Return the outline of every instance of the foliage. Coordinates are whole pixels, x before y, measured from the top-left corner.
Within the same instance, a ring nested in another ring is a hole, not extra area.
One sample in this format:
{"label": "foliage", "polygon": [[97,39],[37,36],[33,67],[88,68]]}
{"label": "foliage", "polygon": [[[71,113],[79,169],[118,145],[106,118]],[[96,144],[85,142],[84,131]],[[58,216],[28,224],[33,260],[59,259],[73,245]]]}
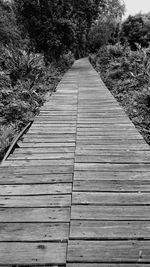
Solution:
{"label": "foliage", "polygon": [[[71,53],[62,56],[60,60],[56,62],[52,62],[47,68],[44,64],[43,56],[39,54],[32,54],[34,53],[27,54],[25,51],[4,49],[1,58],[1,62],[5,61],[5,67],[0,72],[0,115],[1,119],[0,136],[0,145],[1,143],[0,152],[1,156],[3,155],[6,148],[10,143],[15,133],[21,130],[21,128],[29,122],[39,111],[39,107],[43,104],[46,99],[46,94],[50,92],[54,91],[63,74],[73,62],[73,57]],[[11,127],[13,124],[13,128]]]}
{"label": "foliage", "polygon": [[129,16],[125,22],[123,23],[121,32],[121,36],[120,36],[122,43],[128,42],[130,45],[132,50],[136,50],[137,48],[137,43],[141,45],[143,47],[147,47],[149,46],[150,38],[150,13],[146,14],[138,14],[134,16]]}
{"label": "foliage", "polygon": [[136,51],[132,51],[129,46],[123,46],[119,44],[114,46],[110,45],[102,47],[97,53],[97,54],[90,57],[91,61],[96,69],[100,74],[107,86],[113,94],[117,99],[123,106],[135,125],[143,135],[146,141],[150,143],[150,135],[149,131],[150,123],[150,63],[150,47],[144,49],[139,46]]}
{"label": "foliage", "polygon": [[89,47],[91,52],[98,50],[101,46],[106,45],[109,43],[114,44],[119,40],[119,36],[121,24],[121,20],[125,10],[125,7],[123,3],[118,0],[112,0],[110,1],[105,1],[105,4],[100,14],[98,19],[94,22],[90,30],[89,35]]}
{"label": "foliage", "polygon": [[13,44],[14,45],[17,47],[20,41],[20,33],[18,29],[15,15],[14,11],[10,5],[2,0],[0,0],[0,45],[2,45],[2,44],[6,46],[7,45]]}
{"label": "foliage", "polygon": [[[15,0],[15,4],[17,12],[17,16],[19,24],[24,26],[24,30],[29,33],[32,45],[36,50],[36,52],[43,52],[47,60],[50,61],[53,59],[57,59],[63,54],[70,50],[75,53],[76,59],[86,54],[88,46],[87,43],[87,37],[92,24],[104,10],[105,5],[107,4],[107,0],[68,0],[64,1],[60,0],[52,1],[54,0]],[[120,0],[112,0],[113,2]]]}
{"label": "foliage", "polygon": [[100,48],[101,46],[106,45],[109,43],[116,43],[119,39],[120,23],[119,23],[114,19],[110,19],[105,17],[103,18],[102,18],[93,25],[90,31],[89,36],[89,48],[91,52],[94,52]]}

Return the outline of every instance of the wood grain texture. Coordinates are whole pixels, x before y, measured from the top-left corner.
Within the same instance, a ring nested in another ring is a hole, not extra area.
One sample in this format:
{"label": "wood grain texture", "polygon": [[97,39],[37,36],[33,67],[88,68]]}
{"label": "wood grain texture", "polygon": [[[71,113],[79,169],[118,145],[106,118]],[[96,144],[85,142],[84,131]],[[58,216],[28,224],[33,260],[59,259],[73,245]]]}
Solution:
{"label": "wood grain texture", "polygon": [[70,208],[54,208],[50,207],[52,208],[0,208],[0,222],[69,222],[70,218]]}
{"label": "wood grain texture", "polygon": [[36,195],[28,196],[29,195],[22,196],[24,195],[18,196],[0,196],[0,207],[70,207],[71,203],[71,195],[67,194],[69,195]]}
{"label": "wood grain texture", "polygon": [[102,263],[135,263],[150,262],[150,241],[113,241],[75,241],[71,240],[73,241],[69,241],[68,262],[77,262],[82,263],[80,262],[87,263],[85,262]]}
{"label": "wood grain texture", "polygon": [[107,264],[103,263],[87,263],[89,264],[85,263],[69,263],[65,266],[68,267],[150,267],[150,264],[141,264],[137,263],[136,265],[136,263],[130,264],[124,264],[122,263],[120,264],[116,263],[118,264],[108,263],[109,264],[105,263]]}
{"label": "wood grain texture", "polygon": [[150,220],[150,206],[104,206],[88,206],[81,205],[77,206],[72,206],[71,211],[71,218],[74,220],[113,220],[117,221],[130,220],[141,220],[145,221]]}
{"label": "wood grain texture", "polygon": [[46,195],[53,194],[66,194],[71,193],[71,183],[58,183],[56,184],[44,184],[20,185],[0,185],[0,195],[35,195],[39,195],[48,194]]}
{"label": "wood grain texture", "polygon": [[61,243],[18,243],[12,242],[14,243],[2,242],[4,243],[0,243],[0,264],[10,264],[10,263],[15,265],[18,264],[48,264],[65,264],[66,262],[66,248],[67,244]]}
{"label": "wood grain texture", "polygon": [[110,239],[114,240],[123,239],[134,239],[143,238],[149,240],[150,238],[150,222],[148,221],[110,221],[91,221],[73,220],[71,223],[71,228],[70,239],[87,239],[91,240],[95,239],[96,240]]}
{"label": "wood grain texture", "polygon": [[90,205],[127,205],[131,206],[138,205],[150,205],[150,193],[140,193],[142,192],[134,193],[110,193],[92,192],[73,192],[73,197],[72,202],[75,206],[75,204]]}
{"label": "wood grain texture", "polygon": [[85,181],[77,181],[79,180],[74,181],[74,188],[73,186],[74,191],[81,192],[124,192],[149,192],[150,190],[150,180],[144,180],[144,177],[143,180],[138,179],[122,180],[117,179],[111,180],[101,180],[97,181],[93,180]]}
{"label": "wood grain texture", "polygon": [[51,223],[4,223],[0,223],[0,241],[2,242],[6,242],[10,241],[15,242],[31,242],[35,241],[39,242],[46,241],[64,241],[68,239],[69,229],[69,224],[67,223],[56,223]]}
{"label": "wood grain texture", "polygon": [[71,183],[72,181],[72,174],[50,174],[13,174],[9,174],[5,173],[7,174],[1,174],[0,177],[0,185],[15,184],[45,184],[66,183]]}

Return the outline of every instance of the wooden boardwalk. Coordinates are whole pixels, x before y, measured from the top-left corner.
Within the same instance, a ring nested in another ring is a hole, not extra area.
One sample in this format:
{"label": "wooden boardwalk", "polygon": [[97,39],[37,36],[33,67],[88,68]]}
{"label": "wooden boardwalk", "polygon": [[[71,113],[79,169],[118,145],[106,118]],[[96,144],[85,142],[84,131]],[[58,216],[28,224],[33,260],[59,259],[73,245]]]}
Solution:
{"label": "wooden boardwalk", "polygon": [[33,266],[45,265],[52,266],[81,267],[150,267],[150,149],[117,102],[105,86],[86,58],[77,61],[64,77],[58,86],[57,91],[42,108],[40,114],[35,120],[31,128],[19,144],[20,148],[16,150],[0,168],[0,266],[25,265]]}

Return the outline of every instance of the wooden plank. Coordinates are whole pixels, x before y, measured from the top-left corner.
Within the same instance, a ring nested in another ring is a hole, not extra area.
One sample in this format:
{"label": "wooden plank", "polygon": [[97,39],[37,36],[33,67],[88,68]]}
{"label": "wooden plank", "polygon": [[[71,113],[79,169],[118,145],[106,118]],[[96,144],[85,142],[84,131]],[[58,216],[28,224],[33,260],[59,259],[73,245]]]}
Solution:
{"label": "wooden plank", "polygon": [[70,208],[0,208],[0,222],[69,222],[70,218]]}
{"label": "wooden plank", "polygon": [[15,154],[19,153],[20,155],[20,153],[23,154],[29,154],[27,155],[42,153],[47,153],[45,154],[50,153],[71,153],[75,151],[75,147],[41,147],[39,148],[23,148],[15,149]]}
{"label": "wooden plank", "polygon": [[0,207],[70,207],[71,205],[71,195],[37,195],[27,196],[20,195],[22,196],[0,196]]}
{"label": "wooden plank", "polygon": [[148,193],[140,193],[142,192],[134,193],[108,193],[86,192],[73,192],[73,197],[72,202],[75,206],[75,204],[96,205],[139,205],[150,205],[150,194]]}
{"label": "wooden plank", "polygon": [[29,241],[31,242],[54,241],[64,241],[68,239],[69,229],[69,223],[0,223],[0,230],[1,228],[0,235],[0,242],[25,242]]}
{"label": "wooden plank", "polygon": [[121,119],[117,118],[107,118],[107,121],[106,118],[93,118],[95,119],[89,118],[79,118],[78,121],[80,123],[88,122],[89,123],[100,123],[104,124],[103,123],[107,124],[112,123],[110,124],[119,123],[123,123],[121,124],[125,123],[123,124],[129,123],[129,119],[127,117],[125,118],[119,118]]}
{"label": "wooden plank", "polygon": [[72,174],[37,174],[33,175],[27,174],[28,175],[20,174],[9,174],[5,173],[7,174],[1,174],[0,177],[0,185],[13,184],[45,184],[62,183],[71,183],[72,181]]}
{"label": "wooden plank", "polygon": [[85,262],[92,263],[126,263],[140,263],[144,262],[145,263],[149,263],[150,261],[150,241],[114,241],[116,242],[110,241],[77,241],[71,240],[73,241],[69,241],[68,260],[68,262],[76,262],[82,263],[80,262],[87,263]]}
{"label": "wooden plank", "polygon": [[[60,125],[56,124],[55,126],[54,124],[50,126],[46,126],[46,125],[42,127],[42,125],[37,127],[31,127],[28,132],[28,134],[35,133],[33,132],[38,133],[38,132],[40,133],[47,134],[51,133],[55,133],[55,131],[58,131],[58,134],[63,134],[63,132],[68,135],[72,135],[71,136],[75,134],[72,134],[76,132],[76,124],[74,127],[73,124],[69,126]],[[70,132],[72,131],[73,133]],[[59,131],[60,129],[60,133]]]}
{"label": "wooden plank", "polygon": [[2,242],[4,243],[0,243],[0,264],[3,265],[7,264],[12,265],[27,264],[25,265],[32,264],[36,265],[39,264],[65,264],[66,260],[66,248],[67,244],[63,243],[28,243]]}
{"label": "wooden plank", "polygon": [[73,190],[79,192],[123,192],[149,192],[150,190],[150,180],[140,180],[142,179],[136,180],[122,180],[117,179],[113,180],[105,180],[93,181],[95,180],[89,181],[82,181],[78,180],[74,181]]}
{"label": "wooden plank", "polygon": [[[150,172],[140,171],[142,172],[134,171],[122,171],[124,172],[118,171],[80,171],[75,171],[74,176],[74,181],[77,180],[87,181],[88,184],[88,181],[92,181],[93,179],[93,184],[99,182],[99,180],[114,180],[114,184],[115,182],[115,180],[126,180],[126,182],[127,184],[129,180],[143,180],[147,181],[150,180]],[[85,185],[86,187],[86,182]]]}
{"label": "wooden plank", "polygon": [[67,194],[71,193],[72,185],[71,183],[58,183],[56,184],[41,184],[23,185],[0,185],[0,195],[30,195],[55,194]]}
{"label": "wooden plank", "polygon": [[93,144],[81,144],[77,146],[76,151],[78,153],[83,152],[81,151],[86,152],[86,150],[112,150],[115,151],[113,150],[121,151],[119,150],[134,151],[149,151],[150,148],[149,148],[148,144],[144,143],[146,144],[128,144],[126,141],[126,144],[121,144],[123,143],[118,144],[110,142],[112,143],[108,144],[110,143],[105,144],[105,143],[95,145]]}
{"label": "wooden plank", "polygon": [[89,140],[91,141],[84,139],[86,140],[77,140],[77,146],[84,145],[99,145],[101,144],[106,146],[105,149],[107,149],[107,145],[113,145],[111,144],[118,145],[127,145],[125,146],[132,144],[136,145],[139,144],[147,144],[144,141],[144,140],[137,138],[131,139],[130,136],[126,138],[124,137],[115,139],[113,138],[114,137],[110,138],[106,136],[105,138],[105,136],[100,139],[96,141],[97,140]]}
{"label": "wooden plank", "polygon": [[[47,147],[45,148],[53,147],[51,148],[60,147],[62,148],[63,147],[75,147],[75,143],[74,142],[70,143],[61,143],[63,142],[55,143],[48,142],[50,143],[45,142],[47,143],[43,142],[44,143],[33,142],[32,144],[32,148],[40,148],[40,147],[42,148]],[[31,143],[27,143],[19,142],[19,147],[24,148],[22,147],[31,148]]]}
{"label": "wooden plank", "polygon": [[108,171],[149,171],[150,169],[150,164],[119,164],[101,163],[75,163],[75,171]]}
{"label": "wooden plank", "polygon": [[71,211],[71,216],[72,220],[113,220],[117,221],[130,220],[141,220],[146,221],[150,220],[150,207],[148,206],[89,206],[80,205],[76,206],[72,206]]}
{"label": "wooden plank", "polygon": [[143,137],[139,135],[131,134],[129,133],[128,135],[122,134],[119,135],[115,134],[110,135],[106,133],[102,134],[101,132],[93,132],[95,131],[91,132],[79,133],[77,139],[78,144],[83,144],[81,143],[90,144],[95,144],[97,140],[97,144],[101,144],[101,142],[103,139],[105,143],[107,139],[108,141],[109,139],[108,144],[109,144],[111,140],[112,143],[121,142],[120,140],[123,140],[123,144],[125,140],[128,143],[130,143],[132,139],[134,144],[136,139],[137,143],[139,142],[137,141],[142,140],[143,142]]}
{"label": "wooden plank", "polygon": [[23,143],[30,143],[31,145],[32,146],[31,142],[32,143],[49,143],[47,144],[52,143],[60,143],[65,142],[70,143],[75,142],[75,138],[60,137],[58,138],[47,136],[49,137],[45,136],[44,136],[40,134],[37,135],[39,136],[33,137],[35,136],[31,137],[33,136],[29,137],[25,137],[23,140]]}
{"label": "wooden plank", "polygon": [[76,162],[83,163],[150,163],[150,158],[149,156],[139,155],[135,155],[131,156],[127,153],[124,153],[124,155],[122,154],[121,156],[113,155],[109,154],[111,155],[78,155],[76,157]]}
{"label": "wooden plank", "polygon": [[126,156],[131,157],[141,157],[145,158],[146,156],[146,158],[150,157],[150,151],[139,151],[125,150],[119,149],[121,150],[111,150],[107,149],[103,150],[98,149],[96,150],[88,149],[90,150],[85,150],[77,152],[76,153],[76,157],[83,155],[81,156],[88,156],[86,157],[93,156],[91,157],[96,156],[94,157],[99,156],[113,156],[122,157]]}
{"label": "wooden plank", "polygon": [[73,173],[73,166],[41,166],[37,166],[37,164],[34,166],[21,166],[21,168],[16,166],[15,168],[12,166],[1,166],[0,169],[0,177],[3,177],[3,179],[6,175],[6,177],[10,175],[24,175],[24,174],[28,175],[35,174],[33,175],[38,175],[43,174],[41,175],[48,174],[61,174],[66,173],[64,174],[69,174]]}
{"label": "wooden plank", "polygon": [[70,239],[92,239],[99,240],[106,239],[110,240],[111,239],[115,240],[122,239],[140,239],[138,238],[145,239],[150,239],[150,222],[148,221],[80,221],[76,220],[71,222],[70,235]]}
{"label": "wooden plank", "polygon": [[28,159],[35,159],[33,160],[38,159],[73,159],[74,157],[74,153],[43,153],[33,154],[27,155],[29,154],[16,153],[18,154],[14,153],[8,158],[12,160],[13,159],[21,160]]}
{"label": "wooden plank", "polygon": [[19,160],[21,161],[15,160],[9,160],[8,158],[8,160],[4,162],[3,166],[36,166],[36,164],[39,166],[48,166],[53,165],[51,166],[57,165],[55,166],[62,165],[72,165],[74,164],[74,160],[72,159],[63,159],[65,160],[58,159],[54,160],[56,159],[51,159],[47,160],[43,159],[42,161],[42,159],[32,160]]}
{"label": "wooden plank", "polygon": [[118,264],[114,263],[116,264],[110,263],[107,264],[103,263],[69,263],[65,266],[68,267],[150,267],[150,264],[141,264],[137,263],[136,265],[136,263],[130,264],[126,264],[120,263],[121,264],[116,263]]}

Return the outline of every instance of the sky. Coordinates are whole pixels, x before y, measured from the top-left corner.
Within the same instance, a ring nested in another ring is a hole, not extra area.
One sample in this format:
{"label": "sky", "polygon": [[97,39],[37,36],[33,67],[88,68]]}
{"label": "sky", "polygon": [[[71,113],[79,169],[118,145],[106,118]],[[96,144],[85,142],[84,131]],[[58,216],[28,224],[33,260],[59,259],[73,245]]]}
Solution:
{"label": "sky", "polygon": [[126,7],[126,16],[125,14],[126,18],[129,14],[134,15],[140,12],[145,13],[146,13],[150,12],[150,0],[124,0]]}

